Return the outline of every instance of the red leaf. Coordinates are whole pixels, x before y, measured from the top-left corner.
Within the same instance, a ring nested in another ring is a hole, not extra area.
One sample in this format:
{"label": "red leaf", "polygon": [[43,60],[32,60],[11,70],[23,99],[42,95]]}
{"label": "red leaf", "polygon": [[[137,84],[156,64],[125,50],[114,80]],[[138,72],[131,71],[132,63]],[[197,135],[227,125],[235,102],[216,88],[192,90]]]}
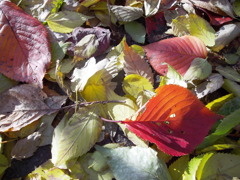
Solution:
{"label": "red leaf", "polygon": [[44,26],[40,22],[24,12],[24,11],[11,2],[5,1],[0,2],[0,50],[1,54],[0,59],[0,72],[12,79],[19,81],[28,82],[28,83],[37,84],[42,88],[42,80],[49,64],[51,59],[49,44],[47,37],[47,32]]}
{"label": "red leaf", "polygon": [[203,103],[199,100],[188,90],[182,87],[175,85],[167,85],[161,87],[157,89],[157,95],[150,100],[146,105],[146,109],[143,113],[139,115],[135,121],[132,121],[128,119],[123,122],[129,130],[133,132],[141,138],[149,141],[156,144],[160,150],[161,149],[164,152],[171,155],[178,156],[184,155],[192,152],[195,148],[195,147],[201,143],[215,121],[222,118],[222,116],[216,114],[211,111],[205,107]]}
{"label": "red leaf", "polygon": [[168,66],[166,65],[161,64],[163,63],[167,63],[173,67],[175,69],[182,75],[184,75],[190,66],[193,59],[198,58],[196,57],[206,58],[207,54],[207,52],[206,48],[204,44],[201,40],[196,37],[192,36],[184,36],[182,37],[177,37],[160,41],[153,43],[150,44],[143,47],[146,52],[146,55],[150,62],[150,63],[155,70],[159,73],[163,75],[167,74]]}

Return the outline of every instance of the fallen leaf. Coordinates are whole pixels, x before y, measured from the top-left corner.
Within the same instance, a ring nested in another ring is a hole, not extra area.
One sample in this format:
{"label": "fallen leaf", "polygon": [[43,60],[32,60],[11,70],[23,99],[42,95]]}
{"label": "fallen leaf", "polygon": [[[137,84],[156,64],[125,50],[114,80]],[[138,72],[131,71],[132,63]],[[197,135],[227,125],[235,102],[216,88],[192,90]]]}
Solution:
{"label": "fallen leaf", "polygon": [[217,33],[216,32],[215,44],[211,49],[214,51],[219,52],[221,50],[232,41],[237,37],[240,35],[240,22],[236,22],[238,23],[227,24],[221,27]]}
{"label": "fallen leaf", "polygon": [[157,13],[160,7],[161,0],[156,0],[158,1],[154,0],[145,0],[144,3],[145,16],[148,17],[153,15]]}
{"label": "fallen leaf", "polygon": [[0,154],[0,177],[2,177],[2,174],[3,176],[5,170],[9,167],[9,163],[7,158],[2,154]]}
{"label": "fallen leaf", "polygon": [[240,82],[240,74],[235,70],[231,67],[229,66],[224,67],[222,66],[217,66],[216,69],[218,72],[226,78],[233,81]]}
{"label": "fallen leaf", "polygon": [[137,74],[146,78],[147,79],[153,84],[154,80],[153,78],[153,74],[151,69],[148,64],[143,57],[142,57],[132,48],[128,46],[126,42],[124,42],[124,48],[123,50],[125,63],[124,64],[124,70],[127,76],[128,75],[133,74]]}
{"label": "fallen leaf", "polygon": [[190,66],[193,60],[194,59],[198,57],[202,58],[206,58],[207,54],[207,52],[206,48],[204,44],[201,40],[196,37],[192,36],[184,36],[182,37],[177,37],[160,41],[153,43],[150,44],[143,47],[146,52],[146,55],[149,61],[152,66],[159,74],[166,75],[168,67],[167,65],[162,63],[166,63],[170,65],[175,69],[182,75],[184,75]]}
{"label": "fallen leaf", "polygon": [[83,38],[87,35],[92,34],[96,36],[96,40],[98,43],[97,49],[95,53],[91,56],[95,56],[93,57],[100,55],[106,51],[109,48],[110,44],[110,36],[111,34],[109,30],[99,27],[87,28],[79,27],[78,27],[73,30],[72,35],[72,36],[66,41],[71,43],[71,45],[68,49],[68,55],[69,53],[72,57],[74,55],[75,47],[76,44]]}
{"label": "fallen leaf", "polygon": [[17,82],[8,78],[1,74],[0,75],[0,83],[1,81],[0,88],[0,93],[1,93],[17,85]]}
{"label": "fallen leaf", "polygon": [[36,121],[41,117],[46,114],[50,114],[59,110],[62,105],[66,100],[66,96],[54,96],[48,98],[44,92],[38,87],[31,85],[26,84],[14,87],[5,92],[0,95],[0,132],[17,131],[26,126]]}
{"label": "fallen leaf", "polygon": [[14,4],[8,1],[1,1],[0,6],[0,24],[1,28],[0,37],[0,50],[1,54],[0,61],[0,72],[6,76],[17,81],[21,81],[29,83],[36,84],[40,87],[42,87],[42,80],[45,74],[46,70],[49,65],[51,58],[49,43],[47,37],[47,32],[44,26],[37,20],[32,17],[26,13],[21,9]]}
{"label": "fallen leaf", "polygon": [[80,26],[84,24],[87,20],[93,18],[80,13],[69,11],[61,11],[50,15],[46,20],[51,30],[61,33],[69,33],[73,31],[74,29],[75,28]]}
{"label": "fallen leaf", "polygon": [[235,0],[233,3],[233,7],[232,5],[234,13],[238,16],[240,16],[240,1],[239,0]]}
{"label": "fallen leaf", "polygon": [[131,22],[125,23],[124,26],[126,32],[130,35],[133,40],[139,43],[144,44],[145,42],[146,31],[144,26],[142,24],[135,21],[133,21]]}
{"label": "fallen leaf", "polygon": [[189,35],[197,37],[202,40],[205,44],[207,46],[214,46],[215,42],[215,31],[207,21],[199,16],[195,14],[188,14],[184,16],[180,16],[175,19],[172,20],[172,24],[171,24],[174,35],[177,36]]}
{"label": "fallen leaf", "polygon": [[54,134],[52,142],[52,161],[55,166],[63,169],[67,169],[67,162],[72,159],[75,159],[84,154],[88,152],[90,149],[97,141],[101,132],[102,122],[99,117],[96,107],[89,108],[85,107],[80,109],[69,119],[66,115],[54,130]]}
{"label": "fallen leaf", "polygon": [[110,167],[116,179],[121,180],[144,179],[150,179],[155,180],[159,179],[170,180],[171,178],[168,172],[165,164],[162,160],[158,158],[157,153],[157,152],[150,148],[136,147],[138,146],[132,147],[120,147],[113,149],[97,146],[94,147],[107,159],[108,164]]}
{"label": "fallen leaf", "polygon": [[184,88],[176,85],[166,85],[157,89],[157,95],[148,101],[145,108],[145,111],[138,116],[136,120],[131,120],[127,119],[122,122],[128,129],[136,134],[143,139],[155,143],[159,149],[166,153],[171,155],[178,156],[184,155],[190,153],[195,149],[197,145],[201,143],[213,124],[218,120],[222,118],[222,116],[216,114],[207,109],[191,92]]}
{"label": "fallen leaf", "polygon": [[188,165],[189,159],[190,161],[189,155],[185,155],[187,156],[183,156],[178,159],[172,163],[169,167],[169,172],[172,178],[172,179],[177,180],[183,180],[183,174]]}
{"label": "fallen leaf", "polygon": [[116,17],[118,21],[129,22],[133,21],[139,18],[143,15],[143,10],[140,8],[136,7],[124,6],[114,5],[110,5],[109,7],[111,11]]}
{"label": "fallen leaf", "polygon": [[224,83],[222,87],[227,91],[230,93],[232,93],[236,96],[240,96],[240,85],[237,83],[233,81],[228,79],[224,79]]}

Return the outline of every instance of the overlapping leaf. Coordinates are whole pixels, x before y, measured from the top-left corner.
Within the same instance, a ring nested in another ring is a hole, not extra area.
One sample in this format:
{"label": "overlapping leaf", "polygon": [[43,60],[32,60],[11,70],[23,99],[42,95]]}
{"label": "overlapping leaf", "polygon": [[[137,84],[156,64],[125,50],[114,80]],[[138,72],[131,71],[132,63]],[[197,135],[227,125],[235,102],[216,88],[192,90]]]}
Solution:
{"label": "overlapping leaf", "polygon": [[161,87],[157,89],[157,95],[150,100],[146,105],[146,109],[143,113],[139,115],[135,121],[132,121],[128,119],[122,122],[128,126],[126,127],[130,130],[135,133],[140,137],[156,144],[158,148],[167,153],[171,155],[178,156],[184,155],[190,153],[194,150],[196,146],[202,142],[204,137],[206,136],[211,127],[217,120],[222,118],[221,116],[214,113],[207,109],[191,92],[186,89],[176,85],[167,85]]}
{"label": "overlapping leaf", "polygon": [[0,6],[0,26],[1,30],[0,35],[0,50],[1,54],[0,61],[0,72],[8,77],[18,81],[28,82],[29,83],[36,84],[42,88],[42,81],[51,58],[48,39],[47,38],[47,32],[43,25],[37,20],[27,14],[13,3],[6,1],[1,1]]}
{"label": "overlapping leaf", "polygon": [[160,41],[153,43],[150,44],[143,47],[146,52],[146,55],[149,60],[150,63],[155,70],[159,73],[163,75],[167,74],[168,65],[162,63],[166,63],[170,65],[175,69],[182,75],[184,75],[190,66],[193,59],[198,58],[196,57],[206,58],[207,54],[207,51],[205,46],[203,42],[199,39],[193,36],[184,36],[182,37],[177,37]]}

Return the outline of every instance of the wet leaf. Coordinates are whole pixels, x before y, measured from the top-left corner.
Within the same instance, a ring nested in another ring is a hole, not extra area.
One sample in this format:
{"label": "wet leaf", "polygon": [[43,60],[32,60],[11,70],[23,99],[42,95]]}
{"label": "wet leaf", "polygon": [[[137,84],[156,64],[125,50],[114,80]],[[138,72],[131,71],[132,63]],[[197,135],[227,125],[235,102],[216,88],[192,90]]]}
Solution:
{"label": "wet leaf", "polygon": [[192,61],[196,58],[198,57],[202,58],[206,58],[207,54],[206,48],[202,41],[199,39],[193,36],[184,36],[182,37],[177,37],[160,41],[153,43],[150,44],[143,47],[146,52],[146,55],[149,60],[150,63],[155,70],[160,74],[165,75],[167,72],[168,66],[165,64],[162,63],[166,63],[170,65],[175,69],[182,75],[184,75],[190,66]]}
{"label": "wet leaf", "polygon": [[128,46],[126,42],[124,44],[124,48],[123,50],[125,63],[124,64],[124,70],[127,76],[128,75],[133,74],[137,74],[146,78],[152,83],[153,83],[153,74],[151,69],[148,64],[143,57],[140,56],[133,48]]}
{"label": "wet leaf", "polygon": [[55,32],[64,33],[69,33],[73,31],[73,29],[82,25],[89,19],[92,18],[92,17],[84,15],[83,14],[71,11],[61,11],[50,15],[46,20],[46,21],[51,29]]}
{"label": "wet leaf", "polygon": [[42,80],[45,74],[46,70],[50,63],[51,57],[48,39],[47,38],[47,32],[44,26],[37,20],[32,17],[26,13],[21,9],[14,4],[8,1],[1,1],[0,6],[0,25],[2,28],[0,34],[0,50],[1,54],[0,61],[0,72],[6,76],[17,81],[21,81],[29,83],[36,84],[40,87],[42,87]]}
{"label": "wet leaf", "polygon": [[77,158],[89,151],[92,146],[96,143],[99,137],[101,131],[102,123],[98,115],[98,111],[95,106],[91,108],[86,107],[80,108],[68,121],[68,118],[65,114],[65,116],[60,123],[55,129],[52,144],[52,161],[55,166],[61,168],[65,169],[67,168],[66,164],[69,160]]}
{"label": "wet leaf", "polygon": [[107,161],[116,179],[121,180],[144,179],[153,179],[151,180],[164,179],[169,180],[171,179],[170,175],[169,175],[165,164],[162,160],[157,157],[157,152],[151,149],[152,148],[132,147],[121,147],[113,149],[106,148],[98,146],[95,146],[98,151],[105,157],[107,158]]}
{"label": "wet leaf", "polygon": [[214,113],[207,109],[191,92],[184,88],[176,85],[166,85],[157,89],[157,95],[148,101],[144,110],[137,118],[136,120],[131,120],[127,119],[123,122],[129,130],[133,132],[143,139],[155,143],[159,149],[166,153],[171,155],[178,156],[184,155],[190,153],[201,143],[213,124],[218,120],[222,118],[221,116]]}
{"label": "wet leaf", "polygon": [[197,37],[202,40],[205,44],[207,46],[214,46],[215,42],[215,31],[207,21],[199,16],[195,14],[189,14],[185,16],[180,16],[175,19],[172,20],[172,28],[175,36],[179,36],[190,35]]}
{"label": "wet leaf", "polygon": [[5,92],[0,95],[1,100],[0,103],[0,132],[17,131],[26,126],[36,121],[41,117],[46,114],[50,114],[59,110],[62,105],[66,101],[66,97],[63,96],[47,97],[45,93],[39,88],[35,86],[26,84],[14,87]]}

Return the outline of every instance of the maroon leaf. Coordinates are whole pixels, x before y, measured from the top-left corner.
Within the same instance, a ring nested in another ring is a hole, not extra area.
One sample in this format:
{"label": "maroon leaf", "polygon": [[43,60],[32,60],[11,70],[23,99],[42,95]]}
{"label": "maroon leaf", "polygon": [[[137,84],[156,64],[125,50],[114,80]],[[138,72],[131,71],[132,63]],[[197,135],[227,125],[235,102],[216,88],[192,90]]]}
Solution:
{"label": "maroon leaf", "polygon": [[12,79],[29,83],[36,84],[42,88],[42,80],[44,76],[51,59],[49,44],[47,37],[47,32],[45,28],[39,21],[27,14],[21,9],[11,2],[5,1],[0,2],[0,50],[1,54],[0,59],[0,72]]}
{"label": "maroon leaf", "polygon": [[149,60],[150,63],[155,70],[159,73],[164,75],[167,73],[168,67],[167,65],[162,63],[166,63],[170,65],[175,69],[182,75],[184,75],[190,66],[192,61],[197,57],[206,58],[207,54],[207,52],[206,48],[204,44],[201,40],[196,37],[192,36],[184,36],[182,37],[177,37],[160,41],[153,43],[150,44],[143,47],[146,52],[146,55]]}
{"label": "maroon leaf", "polygon": [[184,155],[190,153],[202,142],[204,138],[207,134],[211,127],[217,120],[222,118],[222,116],[215,114],[205,107],[203,103],[194,96],[188,89],[175,85],[167,85],[161,87],[157,89],[157,95],[148,101],[146,105],[145,111],[137,117],[137,119],[133,121],[128,119],[123,122],[129,130],[133,132],[141,138],[147,140],[156,144],[160,150],[166,153],[171,155],[178,156]]}
{"label": "maroon leaf", "polygon": [[102,54],[108,47],[109,49],[110,41],[110,31],[107,29],[102,28],[100,27],[88,28],[78,27],[77,29],[76,27],[72,33],[72,37],[67,40],[67,41],[72,43],[68,50],[69,55],[74,56],[74,48],[77,43],[85,36],[89,34],[95,34],[99,43],[99,46],[97,50],[93,55],[93,56],[97,56]]}

